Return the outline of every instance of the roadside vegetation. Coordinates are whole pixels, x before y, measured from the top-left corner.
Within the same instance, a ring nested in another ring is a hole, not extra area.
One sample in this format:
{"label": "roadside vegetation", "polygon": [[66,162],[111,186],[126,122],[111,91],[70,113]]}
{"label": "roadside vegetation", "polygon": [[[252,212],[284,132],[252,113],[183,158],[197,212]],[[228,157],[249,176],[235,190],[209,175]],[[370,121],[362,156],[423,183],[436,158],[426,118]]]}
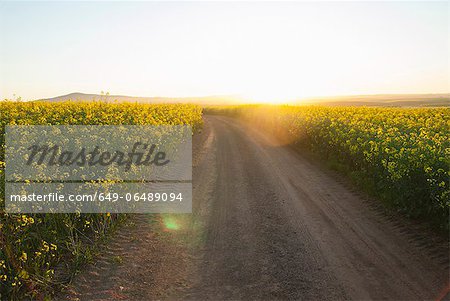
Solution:
{"label": "roadside vegetation", "polygon": [[82,264],[92,260],[96,245],[123,219],[124,215],[109,214],[9,214],[4,212],[4,178],[5,160],[4,155],[5,125],[179,125],[183,124],[192,125],[194,132],[202,127],[202,110],[199,106],[178,104],[162,105],[134,104],[116,104],[97,102],[76,103],[68,102],[59,103],[3,101],[0,105],[0,253],[0,299],[19,300],[26,298],[41,299],[52,294],[55,287],[68,281]]}
{"label": "roadside vegetation", "polygon": [[324,158],[331,167],[345,173],[362,189],[381,200],[384,204],[417,219],[426,220],[435,227],[447,232],[449,227],[450,191],[449,187],[450,141],[450,108],[384,108],[305,106],[263,106],[251,105],[247,106],[210,107],[205,112],[212,114],[224,114],[240,118],[276,136],[283,143],[306,148]]}

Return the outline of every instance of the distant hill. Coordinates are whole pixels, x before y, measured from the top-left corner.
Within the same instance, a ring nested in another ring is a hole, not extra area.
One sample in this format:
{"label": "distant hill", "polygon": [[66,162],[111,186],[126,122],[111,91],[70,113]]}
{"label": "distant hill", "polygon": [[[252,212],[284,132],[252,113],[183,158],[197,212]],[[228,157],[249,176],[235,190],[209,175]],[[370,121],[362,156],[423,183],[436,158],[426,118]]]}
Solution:
{"label": "distant hill", "polygon": [[191,97],[181,97],[177,98],[165,97],[141,97],[118,95],[111,95],[89,94],[76,92],[69,94],[46,99],[41,99],[40,101],[58,102],[67,101],[72,101],[76,102],[83,101],[94,101],[117,102],[126,102],[149,103],[194,103],[204,105],[216,105],[235,104],[243,102],[241,98],[237,96],[213,96]]}
{"label": "distant hill", "polygon": [[[292,102],[292,104],[304,105],[307,104],[316,104],[334,106],[372,106],[395,107],[450,107],[450,93],[444,94],[390,94],[368,95],[341,96],[329,97],[316,97],[300,99]],[[119,95],[111,95],[89,94],[77,92],[46,99],[42,99],[39,101],[59,102],[71,100],[75,102],[84,101],[126,102],[149,103],[193,103],[207,106],[216,105],[230,105],[248,103],[250,102],[242,97],[233,95],[217,96],[187,97],[171,98],[173,97],[139,97]]]}
{"label": "distant hill", "polygon": [[368,95],[343,96],[331,97],[321,97],[298,100],[298,104],[319,104],[333,106],[372,106],[395,107],[450,107],[450,93],[445,94],[390,94]]}

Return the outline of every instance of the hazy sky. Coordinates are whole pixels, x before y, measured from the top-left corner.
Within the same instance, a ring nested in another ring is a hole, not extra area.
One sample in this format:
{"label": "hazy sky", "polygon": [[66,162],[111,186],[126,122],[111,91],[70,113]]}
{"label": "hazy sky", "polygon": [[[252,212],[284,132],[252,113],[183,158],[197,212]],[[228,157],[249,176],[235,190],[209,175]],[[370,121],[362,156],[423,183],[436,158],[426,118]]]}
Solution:
{"label": "hazy sky", "polygon": [[0,2],[0,98],[11,98],[14,93],[26,99],[50,97],[73,92],[99,93],[103,90],[115,94],[143,96],[188,96],[230,94],[241,94],[263,99],[284,99],[298,96],[391,93],[449,92],[449,42],[449,2],[443,2],[230,2],[226,3],[210,2]]}

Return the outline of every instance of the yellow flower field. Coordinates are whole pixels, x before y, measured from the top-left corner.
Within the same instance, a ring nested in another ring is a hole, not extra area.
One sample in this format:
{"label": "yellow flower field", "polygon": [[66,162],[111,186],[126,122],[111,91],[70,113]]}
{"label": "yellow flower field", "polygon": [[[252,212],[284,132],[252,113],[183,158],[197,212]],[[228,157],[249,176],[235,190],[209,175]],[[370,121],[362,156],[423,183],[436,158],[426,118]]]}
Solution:
{"label": "yellow flower field", "polygon": [[[111,227],[121,219],[117,214],[7,214],[0,209],[0,242],[2,246],[0,250],[0,296],[10,296],[17,299],[21,299],[25,296],[39,299],[50,291],[52,286],[60,281],[66,281],[70,274],[64,277],[55,275],[57,270],[72,271],[76,270],[78,266],[92,257],[92,246],[95,241],[104,236]],[[70,102],[60,103],[32,102],[20,102],[2,101],[0,105],[0,178],[0,207],[4,209],[4,143],[5,125],[180,125],[184,124],[191,125],[194,131],[202,127],[202,109],[194,105],[181,105],[173,104],[167,105],[125,104],[112,104],[99,102],[79,103]]]}

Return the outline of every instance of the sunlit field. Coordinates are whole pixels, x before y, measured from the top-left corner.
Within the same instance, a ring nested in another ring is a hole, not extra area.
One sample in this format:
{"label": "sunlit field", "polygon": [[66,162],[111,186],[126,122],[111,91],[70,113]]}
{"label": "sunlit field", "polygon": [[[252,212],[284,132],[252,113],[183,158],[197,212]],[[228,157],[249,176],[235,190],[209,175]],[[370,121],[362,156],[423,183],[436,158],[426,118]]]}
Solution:
{"label": "sunlit field", "polygon": [[282,144],[305,147],[325,158],[332,167],[346,173],[367,192],[378,197],[387,204],[400,210],[413,217],[425,218],[441,228],[448,230],[450,202],[450,191],[448,182],[449,174],[450,143],[449,139],[450,109],[446,108],[417,109],[411,108],[379,108],[306,106],[302,107],[288,106],[232,106],[210,108],[206,111],[213,114],[224,114],[242,119],[277,137]]}
{"label": "sunlit field", "polygon": [[[390,209],[397,210],[414,219],[424,221],[440,231],[447,232],[449,225],[448,213],[450,201],[450,193],[448,184],[450,144],[449,140],[450,108],[387,108],[259,105],[206,107],[206,114],[229,116],[240,122],[251,124],[255,128],[275,137],[278,145],[309,151],[324,159],[328,166],[344,174],[364,191],[376,198]],[[125,217],[115,214],[65,214],[59,215],[41,214],[8,214],[0,212],[1,240],[5,246],[0,253],[0,276],[4,293],[14,298],[26,296],[39,298],[70,279],[72,273],[92,258],[94,246]],[[190,124],[197,133],[203,126],[202,108],[194,105],[163,105],[115,104],[100,102],[64,102],[60,103],[36,102],[30,103],[6,101],[0,103],[2,131],[0,137],[0,177],[4,178],[4,134],[6,125],[50,125],[79,124],[113,125],[124,124],[131,125]],[[178,230],[176,219],[167,216],[167,230]],[[3,185],[0,194],[0,203],[4,202]]]}

